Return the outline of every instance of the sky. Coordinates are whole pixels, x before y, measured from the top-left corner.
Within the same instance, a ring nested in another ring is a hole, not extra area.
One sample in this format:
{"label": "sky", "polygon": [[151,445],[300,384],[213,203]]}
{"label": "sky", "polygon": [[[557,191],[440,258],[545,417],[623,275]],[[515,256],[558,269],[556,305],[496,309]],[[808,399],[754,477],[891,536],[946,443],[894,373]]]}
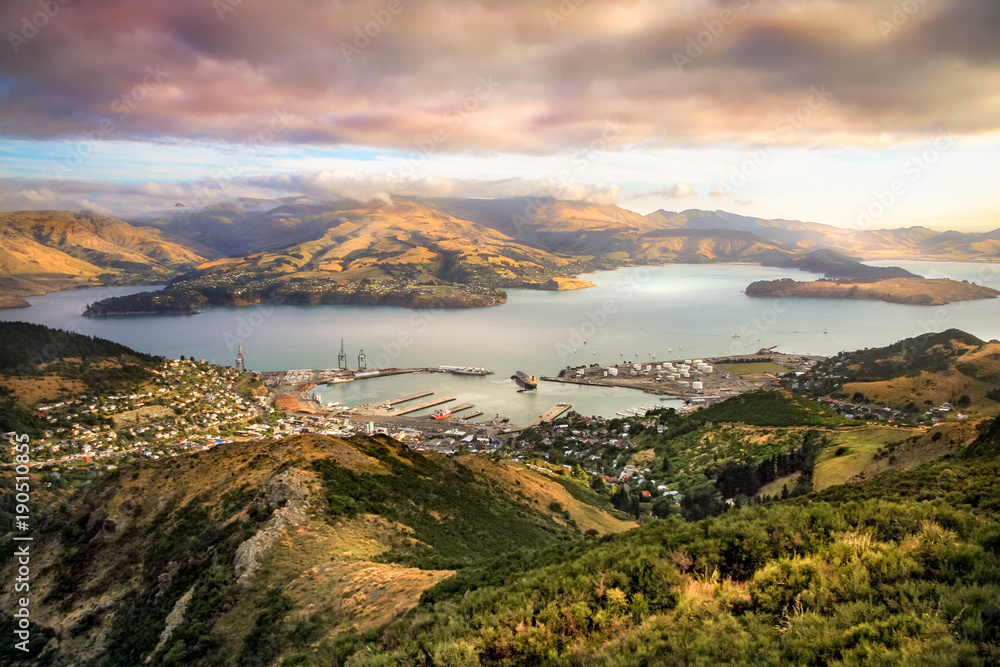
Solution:
{"label": "sky", "polygon": [[543,195],[624,206],[635,211],[706,209],[868,228],[917,225],[972,231],[1000,228],[1000,190],[995,186],[1000,142],[1000,4],[994,0],[494,0],[476,2],[421,0],[4,0],[0,13],[0,210],[85,208],[122,217],[152,215],[177,205],[201,206],[242,196],[374,197]]}

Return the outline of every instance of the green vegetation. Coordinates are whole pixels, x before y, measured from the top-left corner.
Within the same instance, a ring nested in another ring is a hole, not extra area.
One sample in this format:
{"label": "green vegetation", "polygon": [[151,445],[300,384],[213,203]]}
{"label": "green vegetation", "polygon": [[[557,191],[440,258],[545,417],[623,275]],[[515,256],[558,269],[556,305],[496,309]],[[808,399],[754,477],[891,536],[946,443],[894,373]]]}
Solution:
{"label": "green vegetation", "polygon": [[728,372],[739,376],[758,375],[767,373],[775,375],[780,375],[788,372],[789,369],[776,363],[767,361],[761,362],[728,363],[717,366]]}
{"label": "green vegetation", "polygon": [[59,360],[70,359],[84,360],[129,357],[141,362],[154,362],[158,357],[136,352],[125,346],[100,338],[23,322],[0,322],[0,371],[9,372],[13,371],[28,373],[37,372],[39,368]]}
{"label": "green vegetation", "polygon": [[[594,665],[684,664],[876,664],[955,665],[995,664],[1000,657],[1000,501],[994,484],[1000,465],[996,458],[975,457],[926,465],[913,472],[887,474],[864,484],[837,487],[815,497],[750,508],[688,524],[672,517],[593,544],[559,546],[533,564],[517,562],[483,580],[456,587],[448,581],[426,594],[422,605],[372,639],[356,642],[353,651],[371,664]],[[996,425],[980,440],[997,447]]]}
{"label": "green vegetation", "polygon": [[565,531],[543,517],[484,487],[474,474],[460,464],[437,457],[428,457],[377,439],[373,441],[354,441],[358,449],[377,459],[389,470],[389,474],[356,473],[329,459],[318,460],[313,464],[326,486],[326,497],[330,519],[359,514],[376,514],[409,527],[415,540],[400,540],[380,560],[428,569],[457,569],[477,562],[484,553],[498,555],[522,549],[536,549],[569,537]]}
{"label": "green vegetation", "polygon": [[163,360],[154,356],[136,352],[124,346],[104,339],[22,322],[0,322],[0,372],[13,376],[33,377],[51,375],[68,380],[78,380],[92,393],[108,393],[140,384],[151,378],[150,366]]}
{"label": "green vegetation", "polygon": [[844,383],[886,380],[906,376],[915,376],[923,372],[938,372],[962,364],[958,360],[972,349],[983,345],[983,341],[958,329],[951,329],[938,333],[930,333],[906,339],[885,347],[873,348],[852,352],[843,352],[816,365],[800,382],[809,395],[818,396],[837,393]]}
{"label": "green vegetation", "polygon": [[774,391],[761,391],[742,395],[704,409],[697,413],[697,419],[708,422],[737,422],[760,426],[835,426],[847,422],[829,408],[794,394]]}

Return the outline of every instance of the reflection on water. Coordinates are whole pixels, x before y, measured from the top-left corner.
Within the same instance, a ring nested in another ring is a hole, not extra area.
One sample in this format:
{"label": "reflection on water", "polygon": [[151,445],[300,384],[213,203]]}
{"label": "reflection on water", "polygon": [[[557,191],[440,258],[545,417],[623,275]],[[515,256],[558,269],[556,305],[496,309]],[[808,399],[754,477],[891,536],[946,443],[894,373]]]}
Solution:
{"label": "reflection on water", "polygon": [[[509,303],[495,308],[416,311],[390,307],[319,306],[266,306],[211,309],[197,316],[90,319],[80,316],[87,303],[112,294],[125,294],[150,288],[103,288],[71,291],[30,298],[31,309],[0,310],[0,319],[29,321],[111,339],[141,351],[173,357],[193,356],[222,364],[234,364],[237,346],[242,345],[249,369],[335,368],[342,338],[352,367],[363,349],[370,367],[435,367],[441,365],[481,366],[496,371],[493,376],[409,375],[361,381],[320,390],[325,400],[350,404],[386,399],[429,388],[474,404],[491,418],[496,411],[512,417],[534,416],[562,400],[585,412],[605,414],[656,402],[656,397],[633,391],[541,383],[537,392],[518,394],[508,377],[517,369],[536,375],[555,375],[562,367],[630,361],[650,362],[751,352],[773,346],[784,352],[822,354],[883,345],[924,332],[955,327],[987,339],[1000,337],[1000,300],[986,300],[928,307],[865,301],[809,299],[750,299],[741,292],[751,281],[787,277],[809,279],[811,275],[793,270],[746,265],[713,264],[631,268],[585,276],[599,285],[574,292],[509,291]],[[899,265],[929,277],[945,276],[1000,288],[1000,271],[970,262],[878,262]]]}

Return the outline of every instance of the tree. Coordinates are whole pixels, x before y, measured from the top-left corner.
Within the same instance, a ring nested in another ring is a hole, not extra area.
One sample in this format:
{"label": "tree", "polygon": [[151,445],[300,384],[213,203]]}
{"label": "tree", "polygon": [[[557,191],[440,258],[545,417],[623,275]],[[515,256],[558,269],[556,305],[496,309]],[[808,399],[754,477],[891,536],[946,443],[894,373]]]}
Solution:
{"label": "tree", "polygon": [[955,405],[962,408],[966,408],[972,403],[970,396],[967,394],[962,394],[956,401]]}

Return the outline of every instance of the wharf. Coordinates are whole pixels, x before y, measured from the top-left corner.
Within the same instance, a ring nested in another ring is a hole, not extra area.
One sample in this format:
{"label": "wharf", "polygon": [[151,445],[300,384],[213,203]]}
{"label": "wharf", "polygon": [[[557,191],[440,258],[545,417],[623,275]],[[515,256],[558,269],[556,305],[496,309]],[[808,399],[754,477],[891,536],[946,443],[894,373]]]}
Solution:
{"label": "wharf", "polygon": [[455,400],[455,396],[448,396],[446,397],[441,397],[413,406],[398,410],[393,410],[392,415],[403,415],[439,405]]}
{"label": "wharf", "polygon": [[453,414],[462,411],[475,407],[474,404],[466,403],[455,407],[451,409]]}
{"label": "wharf", "polygon": [[523,428],[525,429],[534,427],[546,422],[551,421],[570,409],[573,405],[566,403],[560,403],[545,412],[529,422]]}
{"label": "wharf", "polygon": [[388,406],[392,406],[427,396],[432,395],[433,391],[424,391],[396,398],[380,403],[380,405]]}
{"label": "wharf", "polygon": [[469,414],[457,417],[452,417],[450,421],[457,422],[462,422],[470,420],[483,414],[481,410]]}

